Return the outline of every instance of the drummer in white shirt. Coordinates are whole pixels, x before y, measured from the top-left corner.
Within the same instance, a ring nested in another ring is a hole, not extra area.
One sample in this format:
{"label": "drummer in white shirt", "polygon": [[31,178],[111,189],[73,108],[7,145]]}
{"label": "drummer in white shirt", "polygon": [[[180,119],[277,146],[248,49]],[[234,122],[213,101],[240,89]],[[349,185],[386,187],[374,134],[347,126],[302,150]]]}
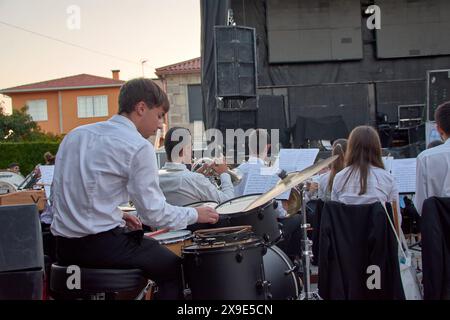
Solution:
{"label": "drummer in white shirt", "polygon": [[58,262],[64,265],[75,265],[93,268],[141,269],[147,277],[155,281],[158,286],[158,292],[155,298],[164,299],[182,299],[181,259],[176,255],[153,239],[143,237],[142,224],[137,217],[122,212],[117,206],[129,200],[133,201],[142,222],[148,226],[173,229],[184,229],[188,225],[198,222],[207,223],[216,223],[219,217],[216,211],[210,207],[190,208],[175,207],[167,203],[159,185],[155,151],[153,146],[147,139],[162,127],[164,116],[169,110],[169,103],[166,94],[150,79],[139,78],[128,81],[121,88],[119,95],[119,114],[106,121],[79,127],[70,132],[64,139],[57,154],[53,183],[53,200],[54,218],[50,229],[56,237]]}
{"label": "drummer in white shirt", "polygon": [[414,202],[417,210],[421,215],[423,202],[428,198],[433,196],[440,197],[450,197],[450,110],[450,101],[439,106],[435,112],[436,127],[444,142],[444,144],[429,149],[422,152],[417,158],[416,185],[416,192]]}
{"label": "drummer in white shirt", "polygon": [[385,170],[381,155],[382,153],[380,140],[377,132],[371,126],[359,126],[352,131],[349,137],[345,163],[347,167],[335,175],[332,189],[331,200],[341,202],[347,204],[368,204],[378,202],[386,203],[387,202],[396,202],[398,220],[401,225],[401,217],[399,207],[399,196],[397,186],[393,176],[389,172]]}
{"label": "drummer in white shirt", "polygon": [[179,127],[174,127],[167,132],[164,141],[164,145],[168,161],[159,172],[159,183],[168,203],[179,206],[183,206],[197,202],[206,201],[210,201],[220,203],[224,202],[234,197],[234,188],[230,176],[227,172],[228,168],[224,162],[218,164],[214,163],[212,169],[219,175],[221,183],[219,188],[215,185],[204,175],[200,173],[190,171],[186,165],[190,165],[192,161],[192,141],[191,134],[188,129]]}

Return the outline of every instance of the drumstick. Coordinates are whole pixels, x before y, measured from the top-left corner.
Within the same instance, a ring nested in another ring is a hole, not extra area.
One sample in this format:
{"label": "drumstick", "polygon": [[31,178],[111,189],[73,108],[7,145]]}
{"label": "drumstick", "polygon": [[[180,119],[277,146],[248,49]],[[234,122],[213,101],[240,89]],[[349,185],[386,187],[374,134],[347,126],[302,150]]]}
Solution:
{"label": "drumstick", "polygon": [[146,232],[145,236],[152,237],[156,236],[157,235],[165,233],[169,231],[169,228],[163,228],[165,229],[161,229],[153,232],[147,233]]}

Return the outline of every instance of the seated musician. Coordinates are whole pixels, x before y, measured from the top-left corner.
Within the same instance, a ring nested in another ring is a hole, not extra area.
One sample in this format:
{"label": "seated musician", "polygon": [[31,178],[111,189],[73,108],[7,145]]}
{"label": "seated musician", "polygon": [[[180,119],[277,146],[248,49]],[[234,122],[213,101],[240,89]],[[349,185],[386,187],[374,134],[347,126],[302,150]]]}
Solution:
{"label": "seated musician", "polygon": [[380,140],[377,132],[371,126],[359,126],[352,131],[349,137],[347,151],[345,157],[345,163],[346,167],[335,175],[332,189],[331,200],[341,202],[347,204],[369,204],[377,202],[395,202],[396,204],[398,222],[401,223],[401,219],[399,207],[399,195],[396,183],[393,176],[389,172],[385,170],[381,155],[382,153]]}
{"label": "seated musician", "polygon": [[148,140],[162,125],[165,113],[169,111],[169,103],[166,95],[152,80],[141,78],[128,81],[120,89],[118,114],[106,121],[78,127],[66,135],[58,150],[53,181],[53,202],[54,216],[50,231],[56,236],[58,262],[65,265],[77,265],[81,267],[128,269],[137,268],[143,270],[145,276],[155,281],[158,287],[157,299],[182,299],[181,259],[176,255],[153,239],[143,237],[140,220],[136,217],[122,212],[117,206],[129,200],[133,201],[142,222],[150,226],[173,229],[184,229],[188,225],[198,222],[207,223],[216,223],[219,217],[216,211],[210,207],[188,208],[176,207],[167,203],[159,185],[154,147]]}
{"label": "seated musician", "polygon": [[164,145],[168,161],[159,172],[159,183],[168,203],[180,206],[202,201],[211,201],[221,203],[226,201],[234,197],[234,190],[230,175],[226,172],[228,169],[225,163],[217,164],[213,164],[213,170],[220,176],[221,184],[219,188],[210,181],[207,177],[200,173],[190,171],[186,165],[190,165],[192,161],[192,141],[191,134],[188,129],[179,127],[174,127],[167,132],[164,141]]}
{"label": "seated musician", "polygon": [[[249,135],[248,144],[249,156],[248,161],[238,166],[237,169],[242,175],[241,181],[235,188],[235,196],[238,197],[243,195],[246,182],[250,171],[257,169],[264,168],[266,159],[271,145],[270,136],[266,130],[262,129],[256,129]],[[283,235],[283,240],[276,244],[289,256],[296,258],[295,257],[299,256],[301,251],[300,247],[301,241],[301,216],[297,214],[287,218],[287,211],[288,205],[287,201],[281,201],[281,205],[278,205],[277,209],[278,213],[278,221],[280,222]]]}
{"label": "seated musician", "polygon": [[428,198],[433,196],[440,197],[450,197],[450,176],[449,178],[450,167],[450,101],[439,106],[435,112],[436,127],[444,142],[444,144],[436,146],[422,152],[417,158],[416,185],[416,193],[414,201],[417,211],[421,214],[423,202]]}
{"label": "seated musician", "polygon": [[345,154],[347,147],[347,139],[338,139],[333,143],[332,150],[332,156],[337,155],[339,156],[337,160],[333,162],[331,166],[331,170],[324,174],[320,175],[318,185],[319,183],[318,192],[318,198],[324,201],[328,201],[331,200],[331,194],[333,182],[336,175],[338,173],[345,167]]}

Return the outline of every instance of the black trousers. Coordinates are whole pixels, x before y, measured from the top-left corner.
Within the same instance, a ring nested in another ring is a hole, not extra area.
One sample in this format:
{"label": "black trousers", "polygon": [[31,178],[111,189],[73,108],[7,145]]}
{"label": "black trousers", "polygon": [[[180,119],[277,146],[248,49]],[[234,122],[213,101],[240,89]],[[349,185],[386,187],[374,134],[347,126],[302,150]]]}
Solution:
{"label": "black trousers", "polygon": [[141,269],[146,277],[156,282],[158,289],[155,299],[173,300],[182,298],[181,258],[176,255],[153,239],[144,237],[142,231],[138,232],[127,232],[122,228],[115,228],[115,229],[105,232],[80,238],[72,238],[56,237],[56,249],[58,262],[63,265],[77,265],[81,267],[91,268],[130,269]]}

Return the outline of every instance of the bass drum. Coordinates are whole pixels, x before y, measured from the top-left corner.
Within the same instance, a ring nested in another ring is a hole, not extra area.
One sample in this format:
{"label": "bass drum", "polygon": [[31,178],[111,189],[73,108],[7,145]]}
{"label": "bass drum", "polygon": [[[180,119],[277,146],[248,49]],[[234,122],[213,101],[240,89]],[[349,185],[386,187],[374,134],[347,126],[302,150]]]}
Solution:
{"label": "bass drum", "polygon": [[[263,255],[265,250],[261,240],[253,236],[253,232],[248,232],[240,227],[215,229],[199,230],[194,237],[195,244],[183,248],[183,265],[184,285],[189,288],[192,300],[266,300],[268,296],[268,288],[264,281],[263,266]],[[209,230],[204,240],[198,241],[197,234]]]}
{"label": "bass drum", "polygon": [[274,245],[267,248],[267,252],[263,257],[265,280],[270,282],[270,292],[272,300],[298,300],[301,292],[301,283],[296,272],[296,269],[293,263],[285,253],[277,246]]}

